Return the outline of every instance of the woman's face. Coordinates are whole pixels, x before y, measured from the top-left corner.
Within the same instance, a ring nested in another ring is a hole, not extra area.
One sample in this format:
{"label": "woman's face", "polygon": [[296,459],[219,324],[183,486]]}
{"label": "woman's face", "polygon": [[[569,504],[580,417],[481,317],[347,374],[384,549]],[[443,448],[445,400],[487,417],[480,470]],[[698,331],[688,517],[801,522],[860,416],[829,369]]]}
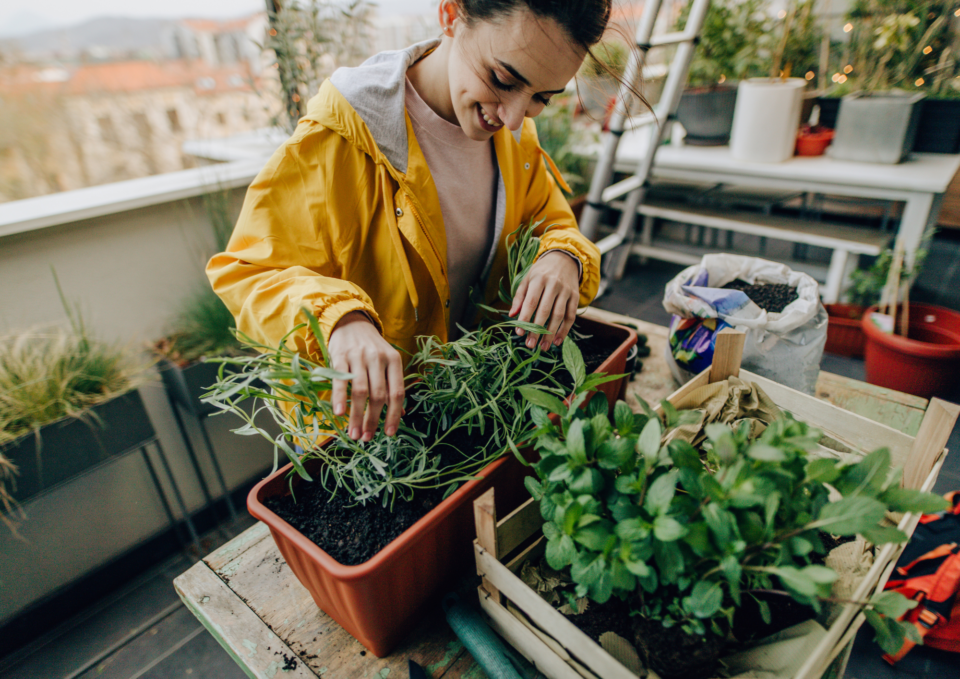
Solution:
{"label": "woman's face", "polygon": [[586,54],[567,37],[566,33],[553,19],[540,19],[525,7],[493,21],[479,21],[469,27],[459,18],[449,26],[453,35],[448,64],[450,89],[453,111],[466,136],[477,141],[487,140],[504,126],[517,131],[525,117],[536,117],[553,96],[559,94],[576,74]]}

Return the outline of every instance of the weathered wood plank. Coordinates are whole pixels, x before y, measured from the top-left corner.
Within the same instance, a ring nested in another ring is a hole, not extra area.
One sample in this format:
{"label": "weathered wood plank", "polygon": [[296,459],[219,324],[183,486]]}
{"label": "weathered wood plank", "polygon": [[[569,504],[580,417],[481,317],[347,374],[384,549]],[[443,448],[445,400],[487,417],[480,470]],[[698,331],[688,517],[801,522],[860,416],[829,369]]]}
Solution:
{"label": "weathered wood plank", "polygon": [[279,637],[266,626],[259,618],[202,560],[173,581],[176,590],[185,604],[248,675],[255,679],[271,679],[281,672],[284,677],[304,679],[315,679],[317,675],[312,672]]}
{"label": "weathered wood plank", "polygon": [[497,556],[501,561],[510,556],[513,551],[530,537],[532,533],[541,527],[543,523],[539,504],[531,498],[515,510],[497,522]]}
{"label": "weathered wood plank", "polygon": [[407,659],[411,658],[429,671],[430,676],[437,678],[442,676],[465,650],[444,621],[439,609],[430,611],[392,655],[382,659],[376,658],[332,619],[320,610],[289,568],[272,539],[268,537],[259,541],[219,569],[218,573],[261,620],[261,624],[281,638],[322,679],[352,679],[356,677],[405,677],[407,670]]}
{"label": "weathered wood plank", "polygon": [[239,535],[204,558],[203,560],[209,565],[212,570],[216,571],[245,552],[260,541],[269,536],[269,528],[262,522],[258,522]]}
{"label": "weathered wood plank", "polygon": [[[498,558],[499,554],[496,511],[494,500],[494,489],[490,488],[473,502],[476,535],[478,543],[486,550]],[[496,588],[482,573],[478,573],[481,577],[483,586],[496,601],[500,602],[500,595]]]}
{"label": "weathered wood plank", "polygon": [[824,430],[853,449],[868,452],[884,447],[889,448],[895,466],[903,466],[907,459],[913,442],[913,438],[887,426],[850,412],[839,409],[826,402],[802,393],[745,370],[741,370],[741,378],[755,383],[781,408],[791,413],[797,418]]}
{"label": "weathered wood plank", "polygon": [[744,332],[735,330],[731,328],[723,328],[716,336],[714,355],[710,370],[710,383],[723,381],[733,376],[739,376],[746,336]]}
{"label": "weathered wood plank", "polygon": [[935,398],[930,402],[910,452],[910,464],[905,467],[902,484],[906,488],[919,488],[943,453],[945,446],[960,415],[960,406]]}
{"label": "weathered wood plank", "polygon": [[816,397],[843,409],[857,414],[890,427],[910,436],[915,436],[919,430],[928,401],[922,398],[825,372],[821,372],[816,387]]}

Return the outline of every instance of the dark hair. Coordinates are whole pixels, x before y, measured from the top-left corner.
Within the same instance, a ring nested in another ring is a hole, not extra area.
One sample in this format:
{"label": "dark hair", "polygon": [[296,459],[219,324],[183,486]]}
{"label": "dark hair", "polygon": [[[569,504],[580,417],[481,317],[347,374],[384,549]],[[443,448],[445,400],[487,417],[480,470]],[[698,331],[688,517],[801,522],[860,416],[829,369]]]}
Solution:
{"label": "dark hair", "polygon": [[[650,107],[640,88],[624,80],[622,74],[616,72],[590,49],[600,42],[606,30],[611,16],[612,0],[457,0],[462,18],[469,25],[479,21],[492,21],[509,15],[525,7],[538,18],[551,19],[564,30],[571,41],[581,48],[598,67],[626,87],[633,96],[645,107]],[[629,45],[633,40],[626,40]],[[634,44],[631,49],[637,49]]]}
{"label": "dark hair", "polygon": [[611,12],[611,0],[458,0],[464,20],[470,23],[476,21],[491,20],[511,13],[523,7],[528,8],[536,17],[552,19],[564,29],[570,38],[586,51],[600,41],[607,26]]}

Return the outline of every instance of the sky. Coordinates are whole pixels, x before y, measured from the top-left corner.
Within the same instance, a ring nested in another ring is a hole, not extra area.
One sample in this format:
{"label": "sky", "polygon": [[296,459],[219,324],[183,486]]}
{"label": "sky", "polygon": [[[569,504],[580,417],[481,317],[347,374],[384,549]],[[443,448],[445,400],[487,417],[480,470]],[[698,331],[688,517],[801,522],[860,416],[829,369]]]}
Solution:
{"label": "sky", "polygon": [[[145,18],[180,18],[184,17],[225,18],[240,16],[264,9],[265,0],[165,0],[161,2],[138,0],[33,0],[29,3],[10,0],[0,3],[0,36],[28,29],[70,25],[103,15]],[[433,0],[377,0],[378,10],[382,15],[415,14],[429,11]]]}

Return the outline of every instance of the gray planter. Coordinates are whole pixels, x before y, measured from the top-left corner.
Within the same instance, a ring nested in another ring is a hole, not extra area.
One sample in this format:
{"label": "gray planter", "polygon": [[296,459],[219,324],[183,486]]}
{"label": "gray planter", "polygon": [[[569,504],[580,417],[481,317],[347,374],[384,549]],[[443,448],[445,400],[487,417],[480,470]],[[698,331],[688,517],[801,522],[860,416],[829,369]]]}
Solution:
{"label": "gray planter", "polygon": [[13,495],[18,502],[23,503],[42,493],[67,482],[92,468],[132,450],[140,448],[156,436],[138,392],[133,390],[94,407],[82,419],[66,418],[40,427],[39,438],[33,433],[23,436],[0,449],[19,469]]}
{"label": "gray planter", "polygon": [[891,164],[899,163],[908,155],[914,144],[921,111],[920,103],[925,95],[921,93],[912,94],[896,90],[874,93],[857,92],[843,97],[837,121],[836,135],[828,153],[831,157],[841,160]]}
{"label": "gray planter", "polygon": [[683,92],[677,110],[677,118],[687,132],[685,143],[698,146],[715,146],[726,145],[729,141],[737,98],[737,87],[730,84],[707,88],[689,88]]}

